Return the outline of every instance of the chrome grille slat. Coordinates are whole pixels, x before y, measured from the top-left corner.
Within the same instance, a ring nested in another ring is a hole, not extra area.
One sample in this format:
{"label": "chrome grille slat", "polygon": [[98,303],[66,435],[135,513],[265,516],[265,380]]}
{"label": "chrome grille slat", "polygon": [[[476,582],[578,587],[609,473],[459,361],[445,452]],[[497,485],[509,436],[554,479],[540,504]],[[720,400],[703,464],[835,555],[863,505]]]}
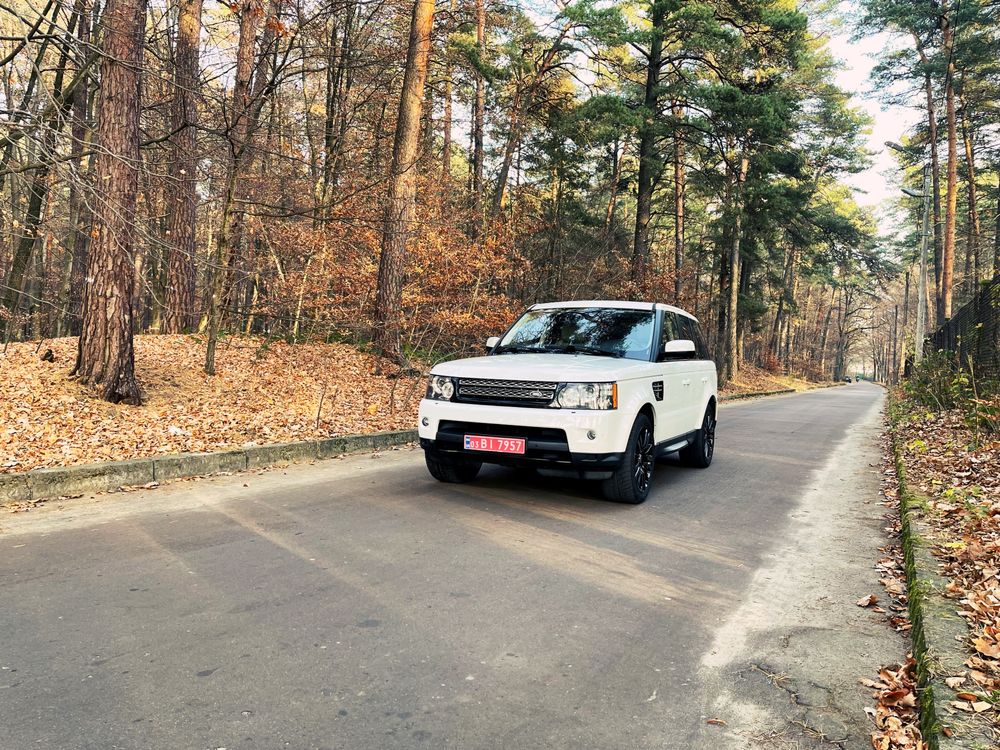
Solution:
{"label": "chrome grille slat", "polygon": [[512,402],[529,406],[541,406],[548,405],[554,397],[558,386],[557,382],[503,380],[468,378],[460,378],[457,387],[457,401],[473,401],[479,403],[489,403],[508,404]]}
{"label": "chrome grille slat", "polygon": [[485,379],[461,378],[459,383],[463,386],[479,386],[502,387],[556,390],[558,383],[554,382],[528,381]]}

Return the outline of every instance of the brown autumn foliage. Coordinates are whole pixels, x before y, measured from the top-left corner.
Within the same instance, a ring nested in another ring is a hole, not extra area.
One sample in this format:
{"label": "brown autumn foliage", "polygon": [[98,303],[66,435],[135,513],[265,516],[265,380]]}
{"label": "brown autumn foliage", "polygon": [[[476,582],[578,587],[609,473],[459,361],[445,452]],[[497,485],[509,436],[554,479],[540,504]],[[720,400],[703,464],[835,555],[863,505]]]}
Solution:
{"label": "brown autumn foliage", "polygon": [[[193,335],[136,336],[136,369],[145,402],[127,411],[99,399],[93,391],[66,377],[75,355],[75,339],[62,338],[38,344],[11,344],[0,360],[0,423],[0,473],[182,452],[212,451],[235,447],[413,427],[424,383],[422,378],[388,378],[376,374],[379,359],[345,344],[289,344],[256,338],[228,338],[219,346],[217,376],[206,376],[199,368],[204,346]],[[50,347],[54,356],[51,362],[40,361],[40,354]]]}
{"label": "brown autumn foliage", "polygon": [[923,750],[927,748],[919,730],[918,705],[915,683],[916,665],[912,655],[908,654],[904,664],[881,667],[877,680],[862,680],[862,684],[874,689],[873,697],[877,700],[875,707],[866,707],[866,712],[876,727],[871,736],[872,747],[876,750]]}
{"label": "brown autumn foliage", "polygon": [[958,700],[943,708],[946,713],[976,715],[996,729],[1000,721],[1000,539],[1000,435],[975,429],[970,425],[967,413],[955,408],[932,413],[901,394],[897,396],[904,416],[896,428],[910,490],[927,499],[925,519],[933,531],[931,551],[940,561],[939,572],[949,580],[944,593],[954,601],[956,612],[968,622],[970,632],[965,644],[969,655],[960,674],[946,675],[948,685],[959,691]]}

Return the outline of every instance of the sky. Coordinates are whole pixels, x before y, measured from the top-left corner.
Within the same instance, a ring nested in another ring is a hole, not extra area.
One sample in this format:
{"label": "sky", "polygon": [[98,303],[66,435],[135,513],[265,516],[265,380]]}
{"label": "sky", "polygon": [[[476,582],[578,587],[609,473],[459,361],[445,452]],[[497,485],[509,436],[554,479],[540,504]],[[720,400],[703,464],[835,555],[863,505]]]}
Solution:
{"label": "sky", "polygon": [[[869,114],[874,120],[868,139],[868,149],[873,152],[873,165],[863,172],[849,177],[846,181],[854,188],[857,202],[863,206],[869,206],[876,210],[880,232],[884,234],[896,234],[898,230],[893,207],[900,193],[899,169],[891,151],[885,147],[885,141],[901,141],[905,133],[917,123],[921,116],[918,101],[911,107],[890,106],[885,109],[871,86],[870,73],[875,64],[874,56],[880,51],[901,41],[884,34],[874,34],[858,40],[852,40],[850,28],[843,28],[830,32],[829,47],[832,53],[844,63],[844,69],[837,74],[837,84],[851,94],[854,104]],[[838,9],[843,17],[849,20],[856,7],[853,2],[842,2]]]}

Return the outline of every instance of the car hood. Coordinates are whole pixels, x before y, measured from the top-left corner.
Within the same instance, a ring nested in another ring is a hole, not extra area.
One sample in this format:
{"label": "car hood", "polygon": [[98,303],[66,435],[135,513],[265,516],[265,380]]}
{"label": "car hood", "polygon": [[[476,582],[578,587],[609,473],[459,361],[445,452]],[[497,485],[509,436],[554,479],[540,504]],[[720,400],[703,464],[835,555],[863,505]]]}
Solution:
{"label": "car hood", "polygon": [[596,382],[616,380],[638,375],[650,366],[650,362],[627,359],[621,359],[583,354],[543,353],[536,354],[528,353],[516,354],[512,353],[463,359],[441,363],[433,368],[433,374],[451,377],[562,382]]}

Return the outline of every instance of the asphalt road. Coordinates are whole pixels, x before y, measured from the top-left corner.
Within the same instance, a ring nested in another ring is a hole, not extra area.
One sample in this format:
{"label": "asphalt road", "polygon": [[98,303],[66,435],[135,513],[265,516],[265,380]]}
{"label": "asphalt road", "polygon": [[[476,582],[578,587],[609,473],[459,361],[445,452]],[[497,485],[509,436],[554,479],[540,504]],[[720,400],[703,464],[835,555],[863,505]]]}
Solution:
{"label": "asphalt road", "polygon": [[464,748],[575,748],[868,747],[864,691],[856,680],[903,654],[904,642],[854,601],[878,588],[872,565],[882,540],[877,490],[879,387],[858,384],[723,407],[714,466],[702,471],[661,462],[649,501],[637,507],[606,503],[590,485],[487,469],[474,485],[441,485],[429,478],[416,449],[96,498],[0,518],[0,748],[197,748]]}

